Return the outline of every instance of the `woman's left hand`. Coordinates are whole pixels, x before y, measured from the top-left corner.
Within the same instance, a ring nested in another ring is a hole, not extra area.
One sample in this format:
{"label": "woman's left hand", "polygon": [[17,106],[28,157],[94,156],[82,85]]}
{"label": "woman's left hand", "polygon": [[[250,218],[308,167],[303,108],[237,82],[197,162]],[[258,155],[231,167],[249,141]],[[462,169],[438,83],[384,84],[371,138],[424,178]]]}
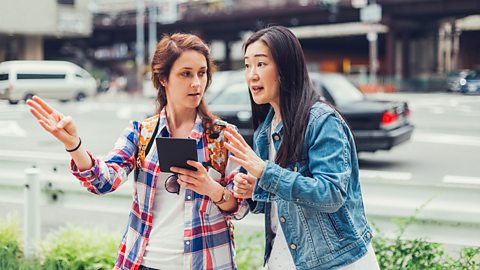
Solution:
{"label": "woman's left hand", "polygon": [[253,176],[256,178],[260,178],[263,173],[264,169],[267,163],[259,157],[257,155],[240,134],[234,129],[228,126],[224,133],[224,134],[228,140],[225,143],[226,148],[235,155],[229,157],[235,161],[245,169]]}
{"label": "woman's left hand", "polygon": [[205,167],[200,163],[192,160],[188,160],[187,164],[197,169],[197,171],[176,167],[172,167],[169,169],[173,172],[178,174],[178,182],[183,188],[192,190],[197,193],[203,195],[207,195],[215,201],[220,200],[223,193],[223,187],[209,176],[207,171]]}

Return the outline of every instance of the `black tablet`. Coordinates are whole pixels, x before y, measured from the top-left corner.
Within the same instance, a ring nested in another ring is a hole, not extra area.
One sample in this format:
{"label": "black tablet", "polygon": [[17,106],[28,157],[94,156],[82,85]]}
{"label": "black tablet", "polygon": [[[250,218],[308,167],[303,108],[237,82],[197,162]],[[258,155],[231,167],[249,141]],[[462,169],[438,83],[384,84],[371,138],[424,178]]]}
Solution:
{"label": "black tablet", "polygon": [[160,169],[161,172],[171,172],[169,167],[178,167],[193,170],[197,169],[187,164],[187,160],[191,160],[198,161],[196,145],[197,143],[195,139],[162,137],[156,139],[156,144]]}

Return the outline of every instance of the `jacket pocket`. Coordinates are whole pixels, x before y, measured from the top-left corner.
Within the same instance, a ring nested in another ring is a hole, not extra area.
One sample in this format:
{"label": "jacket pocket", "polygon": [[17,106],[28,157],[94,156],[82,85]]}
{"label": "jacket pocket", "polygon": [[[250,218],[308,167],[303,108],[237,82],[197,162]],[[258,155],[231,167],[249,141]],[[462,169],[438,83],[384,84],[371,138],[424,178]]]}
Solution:
{"label": "jacket pocket", "polygon": [[335,213],[331,214],[330,213],[326,213],[327,218],[331,225],[331,226],[335,233],[338,238],[339,241],[343,241],[346,238],[340,226],[338,221],[336,219],[336,215]]}

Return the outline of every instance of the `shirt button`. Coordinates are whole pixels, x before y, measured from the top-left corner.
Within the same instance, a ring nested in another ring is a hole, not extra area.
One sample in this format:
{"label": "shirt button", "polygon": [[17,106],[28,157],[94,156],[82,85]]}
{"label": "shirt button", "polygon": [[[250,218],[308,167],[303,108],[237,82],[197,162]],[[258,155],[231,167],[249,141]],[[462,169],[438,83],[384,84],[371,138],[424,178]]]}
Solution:
{"label": "shirt button", "polygon": [[191,198],[191,196],[187,196],[187,199],[190,200]]}
{"label": "shirt button", "polygon": [[190,245],[190,241],[186,241],[185,243],[186,245]]}
{"label": "shirt button", "polygon": [[285,223],[286,219],[283,217],[281,217],[280,220],[281,223]]}
{"label": "shirt button", "polygon": [[372,236],[370,232],[367,232],[366,237],[367,235],[367,239],[370,239]]}
{"label": "shirt button", "polygon": [[298,247],[294,244],[291,244],[290,247],[293,251],[294,250]]}
{"label": "shirt button", "polygon": [[279,141],[280,140],[280,136],[278,134],[274,134],[273,137],[273,138],[275,141]]}

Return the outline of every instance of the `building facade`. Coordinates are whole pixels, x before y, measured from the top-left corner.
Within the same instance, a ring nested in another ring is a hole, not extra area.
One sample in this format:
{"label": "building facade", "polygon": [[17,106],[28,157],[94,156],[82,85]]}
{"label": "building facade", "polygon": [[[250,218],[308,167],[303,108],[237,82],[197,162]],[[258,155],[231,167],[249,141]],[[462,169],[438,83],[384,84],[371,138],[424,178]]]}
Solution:
{"label": "building facade", "polygon": [[40,1],[18,0],[13,1],[3,1],[0,11],[0,62],[8,60],[39,60],[44,59],[44,38],[51,38],[59,39],[77,37],[87,37],[91,35],[92,31],[92,14],[90,10],[89,0],[44,0]]}

